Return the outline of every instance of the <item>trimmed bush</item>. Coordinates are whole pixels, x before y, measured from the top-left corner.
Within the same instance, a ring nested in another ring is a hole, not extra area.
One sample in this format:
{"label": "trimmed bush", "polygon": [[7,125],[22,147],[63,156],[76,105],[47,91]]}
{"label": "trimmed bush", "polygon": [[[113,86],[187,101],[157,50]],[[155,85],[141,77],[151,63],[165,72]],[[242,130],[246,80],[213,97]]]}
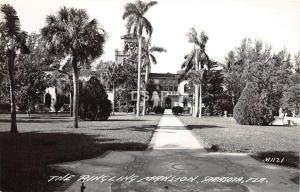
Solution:
{"label": "trimmed bush", "polygon": [[183,113],[183,107],[179,106],[175,106],[173,107],[172,108],[172,113],[176,115]]}
{"label": "trimmed bush", "polygon": [[95,77],[91,77],[89,81],[88,81],[83,85],[81,86],[79,104],[79,114],[82,119],[87,120],[107,120],[110,115],[112,111],[112,105],[103,86],[101,85],[99,80]]}
{"label": "trimmed bush", "polygon": [[4,112],[2,113],[6,112],[10,112],[11,109],[11,105],[8,103],[0,103],[0,112]]}
{"label": "trimmed bush", "polygon": [[64,104],[64,100],[62,95],[58,94],[57,93],[56,103],[55,101],[54,108],[56,113],[62,108]]}
{"label": "trimmed bush", "polygon": [[269,98],[268,94],[266,90],[260,90],[257,85],[257,84],[249,82],[248,82],[241,95],[237,103],[234,108],[233,115],[234,119],[240,124],[245,125],[269,125],[274,119],[272,112],[272,108],[270,103],[269,102]]}
{"label": "trimmed bush", "polygon": [[153,112],[156,114],[163,114],[165,109],[164,108],[160,106],[157,106],[153,108]]}

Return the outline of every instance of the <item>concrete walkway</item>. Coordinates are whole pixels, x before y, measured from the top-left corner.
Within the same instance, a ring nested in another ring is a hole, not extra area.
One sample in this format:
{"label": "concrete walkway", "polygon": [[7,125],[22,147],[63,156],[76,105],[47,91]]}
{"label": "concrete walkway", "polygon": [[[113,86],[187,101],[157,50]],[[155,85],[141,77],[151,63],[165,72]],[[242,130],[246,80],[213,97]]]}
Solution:
{"label": "concrete walkway", "polygon": [[108,153],[101,157],[73,162],[62,163],[50,166],[65,173],[77,173],[72,179],[71,185],[68,188],[58,187],[52,191],[80,192],[82,182],[78,179],[85,176],[84,184],[85,188],[84,192],[286,192],[299,192],[299,185],[294,182],[299,179],[299,170],[292,168],[282,167],[257,161],[246,154],[214,153],[208,153],[192,134],[175,116],[168,114],[161,118],[157,131],[152,139],[150,147],[148,151],[116,151]]}
{"label": "concrete walkway", "polygon": [[176,117],[172,115],[168,115],[168,111],[167,110],[167,115],[164,115],[159,122],[157,131],[154,136],[150,144],[149,148],[155,150],[179,149],[204,149],[204,148],[199,142],[192,134],[190,130],[188,130],[180,120]]}

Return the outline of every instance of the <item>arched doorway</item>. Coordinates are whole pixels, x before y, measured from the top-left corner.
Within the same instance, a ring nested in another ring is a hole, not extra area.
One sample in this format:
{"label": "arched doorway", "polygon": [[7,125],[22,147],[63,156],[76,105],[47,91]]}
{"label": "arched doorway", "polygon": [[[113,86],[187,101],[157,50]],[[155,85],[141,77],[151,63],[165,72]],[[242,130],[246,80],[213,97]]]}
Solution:
{"label": "arched doorway", "polygon": [[50,94],[48,93],[46,93],[45,98],[45,103],[44,103],[46,107],[50,108],[51,104],[51,99],[52,99]]}
{"label": "arched doorway", "polygon": [[169,97],[167,97],[165,101],[165,108],[167,109],[171,109],[171,98]]}

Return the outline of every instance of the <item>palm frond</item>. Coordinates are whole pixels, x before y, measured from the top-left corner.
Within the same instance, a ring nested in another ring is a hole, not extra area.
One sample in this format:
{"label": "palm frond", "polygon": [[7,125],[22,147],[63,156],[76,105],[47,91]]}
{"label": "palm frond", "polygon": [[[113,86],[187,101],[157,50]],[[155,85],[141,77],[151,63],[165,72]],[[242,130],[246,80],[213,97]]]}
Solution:
{"label": "palm frond", "polygon": [[159,2],[155,1],[151,1],[149,2],[144,6],[142,10],[142,14],[146,13],[150,7],[151,7],[157,4]]}
{"label": "palm frond", "polygon": [[181,66],[182,69],[187,72],[195,68],[195,58],[194,60],[195,56],[195,50],[192,50],[190,54],[187,55],[185,60],[183,64]]}
{"label": "palm frond", "polygon": [[135,15],[130,15],[127,20],[126,24],[125,28],[126,27],[128,35],[129,34],[129,32],[130,34],[132,29],[134,33],[135,32],[134,34],[136,34],[136,30],[137,17],[133,16]]}
{"label": "palm frond", "polygon": [[150,52],[157,52],[161,53],[162,52],[167,52],[167,50],[165,48],[156,46],[152,46],[149,51]]}
{"label": "palm frond", "polygon": [[198,38],[200,42],[200,48],[204,50],[207,42],[208,41],[208,37],[204,31],[202,31],[199,38]]}
{"label": "palm frond", "polygon": [[17,48],[20,49],[21,53],[25,54],[29,54],[30,52],[30,51],[27,45],[26,40],[28,36],[26,32],[23,31],[18,34],[17,35],[16,41],[17,43]]}
{"label": "palm frond", "polygon": [[141,16],[141,15],[136,5],[132,3],[129,3],[125,5],[125,10],[122,17],[123,20],[132,15]]}
{"label": "palm frond", "polygon": [[[142,29],[140,30],[145,29],[146,33],[151,37],[152,36],[153,28],[151,24],[148,19],[147,19],[144,17],[143,16],[141,22],[142,20]],[[140,35],[142,34],[141,32]]]}
{"label": "palm frond", "polygon": [[192,43],[199,46],[200,44],[200,42],[198,38],[198,34],[195,28],[192,27],[188,33],[187,34],[188,38],[188,42]]}
{"label": "palm frond", "polygon": [[89,20],[88,14],[85,9],[68,8],[64,7],[59,10],[58,15],[49,15],[46,20],[47,25],[41,30],[43,36],[48,43],[51,47],[50,49],[54,51],[56,54],[65,55],[71,54],[78,56],[77,60],[82,64],[87,64],[103,53],[103,44],[105,40],[105,30],[99,31],[98,22],[96,19]]}
{"label": "palm frond", "polygon": [[3,33],[7,36],[14,36],[20,32],[20,23],[18,15],[17,17],[17,13],[15,10],[11,5],[7,4],[2,4],[0,10],[3,14],[3,20],[1,29],[2,33]]}
{"label": "palm frond", "polygon": [[153,56],[155,55],[150,54],[149,57],[150,57],[153,64],[157,64],[157,61],[155,57]]}

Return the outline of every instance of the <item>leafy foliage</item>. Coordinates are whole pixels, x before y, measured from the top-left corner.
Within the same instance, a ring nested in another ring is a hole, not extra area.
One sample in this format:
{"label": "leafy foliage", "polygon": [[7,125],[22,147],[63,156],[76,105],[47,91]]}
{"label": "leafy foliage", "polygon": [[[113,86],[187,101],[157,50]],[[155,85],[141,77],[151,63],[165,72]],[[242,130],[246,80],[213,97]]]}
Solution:
{"label": "leafy foliage", "polygon": [[155,106],[153,109],[153,112],[156,114],[163,114],[165,109],[163,107],[159,106]]}
{"label": "leafy foliage", "polygon": [[70,57],[71,61],[71,66],[73,70],[73,86],[74,90],[73,99],[73,108],[74,128],[78,128],[78,117],[79,83],[79,74],[80,66],[84,66],[89,69],[90,63],[103,54],[103,45],[105,41],[105,34],[104,30],[100,30],[97,19],[90,20],[86,10],[82,9],[70,8],[62,7],[56,15],[48,15],[46,19],[46,25],[41,31],[43,36],[49,44],[50,52],[57,56],[66,57],[64,58]]}
{"label": "leafy foliage", "polygon": [[152,63],[153,64],[157,64],[157,60],[155,56],[154,57],[154,53],[160,53],[168,51],[165,48],[157,46],[151,46],[151,38],[148,38],[146,42],[143,44],[142,55],[143,64],[143,68],[149,67],[150,69]]}
{"label": "leafy foliage", "polygon": [[203,102],[205,106],[204,111],[204,115],[209,116],[218,116],[222,115],[225,110],[231,113],[232,113],[233,109],[233,107],[228,99],[229,99],[224,90],[223,85],[223,75],[219,63],[215,61],[211,61],[211,69],[204,74],[202,86],[203,86]]}
{"label": "leafy foliage", "polygon": [[134,3],[127,3],[125,6],[125,10],[123,15],[123,19],[127,19],[126,27],[128,33],[133,32],[133,34],[139,35],[141,36],[144,30],[145,32],[151,36],[153,31],[153,28],[149,20],[144,16],[145,14],[149,9],[151,7],[157,4],[157,2],[155,1],[151,1],[146,3],[140,0],[138,0]]}
{"label": "leafy foliage", "polygon": [[271,96],[266,89],[261,90],[261,89],[258,84],[250,82],[248,82],[239,99],[237,103],[234,108],[233,115],[234,119],[240,124],[245,125],[269,125],[274,119],[272,111],[273,109],[270,100],[270,96]]}
{"label": "leafy foliage", "polygon": [[[9,76],[10,92],[11,114],[11,133],[17,133],[16,112],[15,90],[14,73],[15,58],[17,54],[17,51],[20,51],[21,53],[28,54],[29,50],[26,44],[27,32],[21,31],[19,18],[14,8],[8,4],[0,5],[0,11],[2,14],[2,18],[0,22],[0,37],[1,51],[0,56],[0,60],[3,60],[3,52],[7,63],[8,78]],[[3,69],[3,67],[0,68]]]}
{"label": "leafy foliage", "polygon": [[296,71],[295,73],[291,74],[288,81],[289,83],[284,87],[284,91],[281,99],[282,107],[286,109],[289,109],[295,113],[295,115],[299,114],[300,104],[300,73]]}
{"label": "leafy foliage", "polygon": [[112,108],[111,103],[108,97],[104,88],[96,77],[91,77],[90,80],[85,83],[83,81],[82,87],[80,93],[81,93],[79,102],[80,106],[79,114],[81,118],[85,119],[94,120],[107,120],[110,115],[111,111],[112,113]]}
{"label": "leafy foliage", "polygon": [[270,53],[272,50],[270,46],[263,46],[263,42],[256,40],[253,44],[251,40],[246,38],[242,41],[241,45],[234,50],[235,51],[230,51],[226,59],[226,64],[223,71],[224,79],[224,84],[226,88],[227,93],[232,99],[232,103],[234,106],[237,102],[247,82],[251,82],[256,83],[260,91],[264,90],[269,94],[273,110],[276,111],[282,106],[281,99],[286,86],[289,86],[288,80],[292,73],[292,63],[290,58],[290,54],[285,49],[275,54]]}
{"label": "leafy foliage", "polygon": [[46,75],[43,71],[49,64],[45,58],[49,58],[45,49],[45,44],[39,35],[31,34],[28,38],[27,43],[29,49],[30,49],[31,53],[27,55],[20,55],[16,60],[16,69],[15,73],[16,81],[15,80],[16,86],[16,91],[17,105],[20,111],[24,111],[29,109],[33,110],[36,104],[42,101],[46,88],[50,85],[49,82],[50,77]]}
{"label": "leafy foliage", "polygon": [[95,19],[89,20],[89,17],[85,9],[68,8],[64,7],[58,11],[57,15],[48,15],[46,19],[46,25],[41,31],[43,36],[49,44],[51,49],[50,50],[57,55],[63,54],[64,56],[69,55],[76,56],[74,57],[82,62],[79,64],[88,64],[94,59],[99,56],[103,53],[103,44],[105,40],[105,35],[103,30],[99,32],[98,21]]}
{"label": "leafy foliage", "polygon": [[[198,116],[199,108],[199,101],[202,102],[202,96],[199,92],[199,88],[203,88],[201,87],[205,71],[210,69],[210,60],[205,50],[206,44],[208,40],[208,36],[206,35],[204,31],[202,31],[199,35],[195,28],[191,28],[191,30],[187,33],[188,39],[189,42],[194,44],[194,49],[189,54],[185,56],[185,60],[181,67],[182,71],[181,75],[179,79],[187,79],[193,83],[194,85],[194,92],[195,90],[194,96],[195,100],[194,105],[193,116]],[[199,116],[201,116],[202,112],[202,103],[200,103],[200,111]]]}

